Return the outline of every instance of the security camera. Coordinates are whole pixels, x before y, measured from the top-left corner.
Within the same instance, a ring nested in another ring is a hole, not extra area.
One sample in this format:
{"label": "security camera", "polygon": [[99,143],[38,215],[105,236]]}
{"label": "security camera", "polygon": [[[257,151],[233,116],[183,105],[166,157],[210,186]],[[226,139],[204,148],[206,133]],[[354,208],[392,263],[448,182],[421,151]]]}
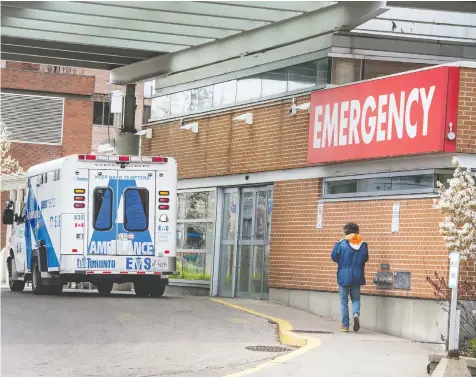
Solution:
{"label": "security camera", "polygon": [[297,107],[296,104],[293,103],[291,107],[288,110],[289,114],[291,115],[295,115],[297,111]]}

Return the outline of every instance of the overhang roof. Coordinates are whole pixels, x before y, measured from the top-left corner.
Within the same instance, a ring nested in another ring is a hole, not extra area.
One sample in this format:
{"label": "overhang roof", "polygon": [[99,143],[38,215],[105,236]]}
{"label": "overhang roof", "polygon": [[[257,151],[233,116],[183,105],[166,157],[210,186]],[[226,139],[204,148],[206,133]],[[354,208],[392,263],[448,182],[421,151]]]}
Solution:
{"label": "overhang roof", "polygon": [[[2,1],[1,6],[1,43],[2,59],[7,60],[111,70],[111,82],[120,84],[173,74],[228,61],[284,49],[303,48],[304,44],[338,32],[353,32],[386,36],[386,40],[395,36],[411,38],[427,38],[435,40],[459,40],[466,44],[476,43],[476,4],[472,2],[413,2],[393,1],[339,2],[297,1],[230,1],[204,2],[120,1]],[[411,12],[397,7],[417,8]],[[460,12],[450,14],[442,11]]]}
{"label": "overhang roof", "polygon": [[1,46],[3,59],[76,66],[109,70],[149,58],[171,53],[218,40],[305,14],[326,6],[331,2],[224,2],[106,1],[4,1],[1,4]]}

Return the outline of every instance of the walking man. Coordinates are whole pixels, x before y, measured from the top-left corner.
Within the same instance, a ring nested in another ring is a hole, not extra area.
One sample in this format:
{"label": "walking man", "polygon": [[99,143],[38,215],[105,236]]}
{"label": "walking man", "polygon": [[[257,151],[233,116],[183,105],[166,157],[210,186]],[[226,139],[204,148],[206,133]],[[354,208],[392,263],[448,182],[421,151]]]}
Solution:
{"label": "walking man", "polygon": [[368,248],[359,233],[359,226],[353,222],[349,222],[343,227],[345,237],[336,243],[331,254],[332,260],[338,264],[337,275],[337,280],[339,287],[339,292],[341,307],[341,314],[342,320],[341,331],[348,332],[350,323],[349,318],[348,297],[350,293],[352,304],[352,312],[354,320],[353,326],[353,330],[357,332],[360,328],[360,323],[359,319],[360,313],[360,287],[366,284],[364,271],[366,262],[368,261]]}

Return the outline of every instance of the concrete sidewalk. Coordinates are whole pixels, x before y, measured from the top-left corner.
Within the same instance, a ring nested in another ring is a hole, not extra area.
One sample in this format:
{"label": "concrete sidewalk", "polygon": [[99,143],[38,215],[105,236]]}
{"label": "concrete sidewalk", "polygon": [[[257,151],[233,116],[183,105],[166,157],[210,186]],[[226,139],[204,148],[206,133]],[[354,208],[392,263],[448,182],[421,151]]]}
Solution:
{"label": "concrete sidewalk", "polygon": [[297,351],[289,353],[284,358],[278,357],[272,362],[259,366],[253,370],[248,370],[230,375],[236,377],[247,375],[265,377],[304,376],[315,377],[427,377],[426,370],[429,354],[434,352],[429,346],[361,328],[358,333],[351,332],[343,333],[339,332],[339,323],[305,312],[265,301],[238,299],[220,299],[221,303],[240,307],[248,311],[286,321],[296,330],[331,332],[330,334],[322,334],[300,333],[300,335],[310,339],[314,346],[306,346]]}

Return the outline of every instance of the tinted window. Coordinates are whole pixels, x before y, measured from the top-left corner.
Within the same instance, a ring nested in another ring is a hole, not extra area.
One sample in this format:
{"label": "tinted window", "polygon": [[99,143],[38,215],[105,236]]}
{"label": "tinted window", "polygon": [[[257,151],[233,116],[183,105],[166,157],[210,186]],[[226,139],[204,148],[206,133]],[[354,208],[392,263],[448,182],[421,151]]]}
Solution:
{"label": "tinted window", "polygon": [[309,62],[293,66],[288,68],[288,91],[292,91],[309,87],[316,85],[317,77],[317,66],[316,61],[311,61],[313,62]]}
{"label": "tinted window", "polygon": [[99,187],[94,190],[93,197],[94,195],[93,212],[93,226],[95,230],[102,231],[109,231],[112,227],[112,204],[113,194],[111,188],[99,188]]}
{"label": "tinted window", "polygon": [[148,229],[149,207],[149,193],[147,189],[143,188],[130,188],[125,190],[124,197],[124,229],[127,231],[145,231]]}
{"label": "tinted window", "polygon": [[357,192],[357,180],[345,180],[341,181],[331,181],[327,182],[326,187],[326,194],[334,194],[349,193],[353,193]]}
{"label": "tinted window", "polygon": [[264,97],[277,94],[286,92],[287,84],[287,73],[286,69],[277,70],[268,72],[262,74],[262,91],[261,95]]}

